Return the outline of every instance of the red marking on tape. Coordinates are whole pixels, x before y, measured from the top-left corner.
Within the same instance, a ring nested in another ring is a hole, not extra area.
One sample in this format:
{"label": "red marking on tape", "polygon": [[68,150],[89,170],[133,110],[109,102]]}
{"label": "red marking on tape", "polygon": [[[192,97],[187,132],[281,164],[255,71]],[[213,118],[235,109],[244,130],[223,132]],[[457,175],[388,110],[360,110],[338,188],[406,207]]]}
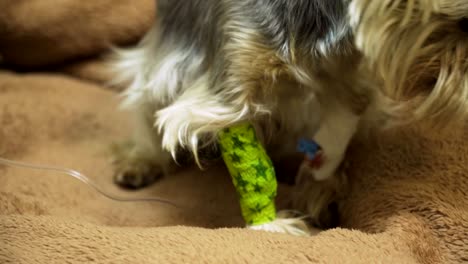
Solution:
{"label": "red marking on tape", "polygon": [[323,165],[324,161],[325,163],[325,158],[322,151],[319,151],[312,160],[308,159],[306,155],[305,160],[305,161],[308,166],[314,169],[320,169]]}

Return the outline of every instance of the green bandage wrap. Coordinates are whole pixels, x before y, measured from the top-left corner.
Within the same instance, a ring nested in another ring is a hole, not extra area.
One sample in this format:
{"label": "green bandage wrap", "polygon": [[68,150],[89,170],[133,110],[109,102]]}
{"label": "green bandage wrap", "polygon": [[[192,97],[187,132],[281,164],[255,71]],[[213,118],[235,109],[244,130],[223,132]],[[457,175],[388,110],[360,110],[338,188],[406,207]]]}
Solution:
{"label": "green bandage wrap", "polygon": [[224,161],[228,169],[240,198],[240,205],[243,216],[247,224],[252,225],[257,225],[267,223],[276,219],[276,211],[274,202],[277,191],[277,183],[273,165],[265,150],[257,138],[255,130],[253,126],[249,124],[242,124],[225,129],[219,133],[219,143]]}

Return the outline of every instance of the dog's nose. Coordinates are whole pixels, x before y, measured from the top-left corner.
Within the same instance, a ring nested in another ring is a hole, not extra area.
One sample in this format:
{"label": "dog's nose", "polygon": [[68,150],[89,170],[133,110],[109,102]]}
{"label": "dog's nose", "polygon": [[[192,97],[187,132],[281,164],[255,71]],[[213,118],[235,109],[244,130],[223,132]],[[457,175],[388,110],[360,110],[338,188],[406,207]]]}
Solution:
{"label": "dog's nose", "polygon": [[468,33],[468,18],[464,18],[459,21],[459,26],[461,29],[463,31],[467,33]]}

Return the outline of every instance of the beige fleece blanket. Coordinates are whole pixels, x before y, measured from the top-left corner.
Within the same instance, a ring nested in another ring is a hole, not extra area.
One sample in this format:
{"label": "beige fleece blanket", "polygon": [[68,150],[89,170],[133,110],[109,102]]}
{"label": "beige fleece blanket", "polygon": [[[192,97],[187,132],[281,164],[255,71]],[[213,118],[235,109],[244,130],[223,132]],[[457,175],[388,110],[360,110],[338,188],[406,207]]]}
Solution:
{"label": "beige fleece blanket", "polygon": [[[286,235],[252,231],[239,228],[242,224],[235,193],[225,170],[221,165],[202,171],[192,168],[163,179],[152,187],[136,192],[127,192],[120,190],[112,184],[112,167],[108,150],[111,143],[125,138],[130,132],[127,115],[117,110],[118,98],[116,93],[95,82],[83,80],[102,80],[102,74],[94,79],[93,62],[66,68],[82,79],[59,73],[35,73],[19,74],[4,70],[0,75],[0,156],[23,161],[74,168],[88,175],[107,191],[126,197],[161,196],[180,204],[183,208],[176,208],[157,203],[123,203],[109,200],[76,180],[61,174],[0,166],[0,263],[460,263],[468,262],[468,133],[466,125],[442,135],[421,127],[407,128],[377,134],[355,140],[348,155],[351,189],[341,211],[342,228],[325,231],[314,237],[295,237]],[[48,65],[92,54],[84,51],[57,56],[50,60],[33,46],[24,50],[35,55],[31,61],[19,59],[0,44],[0,52],[10,65]],[[288,187],[282,186],[278,201],[281,208],[288,204]],[[14,1],[20,5],[37,0]],[[111,11],[113,4],[99,10]],[[118,1],[132,4],[146,1]],[[135,26],[136,33],[145,31]],[[36,62],[37,57],[49,61]],[[104,14],[99,19],[106,19]]]}

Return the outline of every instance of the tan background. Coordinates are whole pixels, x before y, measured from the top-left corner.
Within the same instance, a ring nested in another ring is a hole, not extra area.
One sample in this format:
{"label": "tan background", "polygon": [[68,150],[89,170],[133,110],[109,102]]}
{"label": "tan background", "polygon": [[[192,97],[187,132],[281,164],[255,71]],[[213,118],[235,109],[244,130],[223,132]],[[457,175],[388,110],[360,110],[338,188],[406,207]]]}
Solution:
{"label": "tan background", "polygon": [[[75,168],[89,175],[108,191],[129,197],[162,195],[186,207],[182,210],[159,204],[114,202],[101,196],[76,180],[63,175],[0,166],[0,263],[272,263],[460,263],[468,261],[468,133],[466,127],[451,130],[449,134],[443,135],[415,127],[382,133],[353,143],[349,157],[350,165],[351,192],[342,212],[343,229],[328,230],[315,237],[302,238],[235,228],[242,224],[233,188],[223,167],[214,167],[205,172],[189,169],[164,179],[144,191],[127,193],[116,188],[112,183],[112,167],[109,161],[108,145],[125,137],[129,131],[127,115],[117,111],[118,99],[116,91],[101,85],[108,78],[99,61],[78,61],[84,57],[101,56],[109,43],[132,43],[147,29],[155,13],[152,1],[85,1],[20,0],[0,2],[0,52],[9,66],[33,67],[43,71],[53,68],[60,72],[18,74],[2,69],[0,76],[0,155],[13,159]],[[279,206],[288,204],[288,187],[282,186]]]}

